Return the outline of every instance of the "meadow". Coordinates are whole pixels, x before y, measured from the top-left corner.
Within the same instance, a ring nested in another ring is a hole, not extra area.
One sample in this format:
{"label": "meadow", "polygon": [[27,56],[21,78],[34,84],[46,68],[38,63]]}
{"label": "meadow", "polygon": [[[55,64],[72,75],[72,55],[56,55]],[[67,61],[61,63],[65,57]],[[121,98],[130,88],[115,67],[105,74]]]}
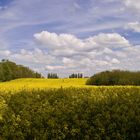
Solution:
{"label": "meadow", "polygon": [[14,80],[7,82],[0,83],[0,139],[5,140],[51,140],[49,139],[58,140],[80,140],[122,140],[135,140],[140,139],[140,86],[91,86],[85,85],[87,79],[46,79],[42,79],[27,78]]}

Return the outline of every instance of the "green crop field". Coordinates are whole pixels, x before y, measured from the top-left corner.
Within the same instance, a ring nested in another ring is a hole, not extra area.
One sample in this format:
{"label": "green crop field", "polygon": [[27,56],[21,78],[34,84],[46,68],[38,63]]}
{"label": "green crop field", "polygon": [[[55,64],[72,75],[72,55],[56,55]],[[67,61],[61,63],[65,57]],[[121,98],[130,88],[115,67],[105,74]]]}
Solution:
{"label": "green crop field", "polygon": [[34,79],[28,78],[30,79],[19,79],[7,82],[0,83],[0,140],[51,140],[49,139],[57,140],[64,140],[62,139],[71,140],[129,140],[136,140],[140,139],[140,86],[89,86],[85,85],[86,79]]}

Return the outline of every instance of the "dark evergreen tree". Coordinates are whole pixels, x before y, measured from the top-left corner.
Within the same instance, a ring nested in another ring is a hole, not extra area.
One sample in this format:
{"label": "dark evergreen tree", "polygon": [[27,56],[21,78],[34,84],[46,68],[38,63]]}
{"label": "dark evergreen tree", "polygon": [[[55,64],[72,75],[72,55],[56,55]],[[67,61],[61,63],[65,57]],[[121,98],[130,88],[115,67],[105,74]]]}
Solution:
{"label": "dark evergreen tree", "polygon": [[58,79],[59,78],[57,74],[58,73],[48,73],[47,78],[50,79]]}
{"label": "dark evergreen tree", "polygon": [[69,78],[83,78],[83,77],[82,73],[77,73],[79,74],[74,73],[70,75],[69,74]]}

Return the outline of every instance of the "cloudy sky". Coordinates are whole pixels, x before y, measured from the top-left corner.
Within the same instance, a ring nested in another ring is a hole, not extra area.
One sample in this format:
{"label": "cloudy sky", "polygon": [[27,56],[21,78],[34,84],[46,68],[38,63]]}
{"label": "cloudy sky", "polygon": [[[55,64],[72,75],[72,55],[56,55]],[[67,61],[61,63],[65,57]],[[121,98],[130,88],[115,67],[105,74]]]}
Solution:
{"label": "cloudy sky", "polygon": [[140,70],[140,0],[0,0],[0,59],[8,59],[14,61],[19,64],[22,64],[40,72],[45,75],[49,72],[57,72],[60,76],[64,77],[74,72],[81,72],[85,75],[91,75],[97,72],[105,70],[117,69]]}

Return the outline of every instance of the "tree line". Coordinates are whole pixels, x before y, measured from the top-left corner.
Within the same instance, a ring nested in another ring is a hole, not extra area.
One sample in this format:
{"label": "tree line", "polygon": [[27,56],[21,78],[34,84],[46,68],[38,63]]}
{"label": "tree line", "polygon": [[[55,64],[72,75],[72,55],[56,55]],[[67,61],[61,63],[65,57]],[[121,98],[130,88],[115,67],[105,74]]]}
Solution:
{"label": "tree line", "polygon": [[42,76],[40,73],[36,72],[35,72],[27,67],[21,65],[17,65],[17,64],[11,61],[3,59],[0,63],[0,81],[2,82],[11,80],[19,78],[41,78]]}
{"label": "tree line", "polygon": [[89,85],[140,85],[140,71],[135,72],[127,71],[118,70],[114,70],[112,71],[106,71],[98,73],[94,75],[90,78],[87,80],[86,84]]}
{"label": "tree line", "polygon": [[[22,78],[42,78],[43,76],[39,73],[34,71],[29,68],[22,65],[17,65],[16,63],[6,59],[2,59],[4,60],[1,60],[0,65],[0,82],[3,82],[15,79]],[[48,79],[58,79],[59,77],[57,73],[48,73],[47,76]],[[79,73],[74,73],[70,75],[69,74],[69,78],[83,78],[83,74]]]}
{"label": "tree line", "polygon": [[81,73],[77,73],[79,74],[72,73],[74,74],[69,75],[69,78],[83,78],[83,74]]}
{"label": "tree line", "polygon": [[48,73],[47,78],[50,79],[58,79],[59,78],[57,73]]}
{"label": "tree line", "polygon": [[[81,73],[74,73],[70,75],[69,74],[69,78],[83,78],[83,74]],[[57,73],[48,73],[47,78],[50,79],[58,79],[59,77]]]}

